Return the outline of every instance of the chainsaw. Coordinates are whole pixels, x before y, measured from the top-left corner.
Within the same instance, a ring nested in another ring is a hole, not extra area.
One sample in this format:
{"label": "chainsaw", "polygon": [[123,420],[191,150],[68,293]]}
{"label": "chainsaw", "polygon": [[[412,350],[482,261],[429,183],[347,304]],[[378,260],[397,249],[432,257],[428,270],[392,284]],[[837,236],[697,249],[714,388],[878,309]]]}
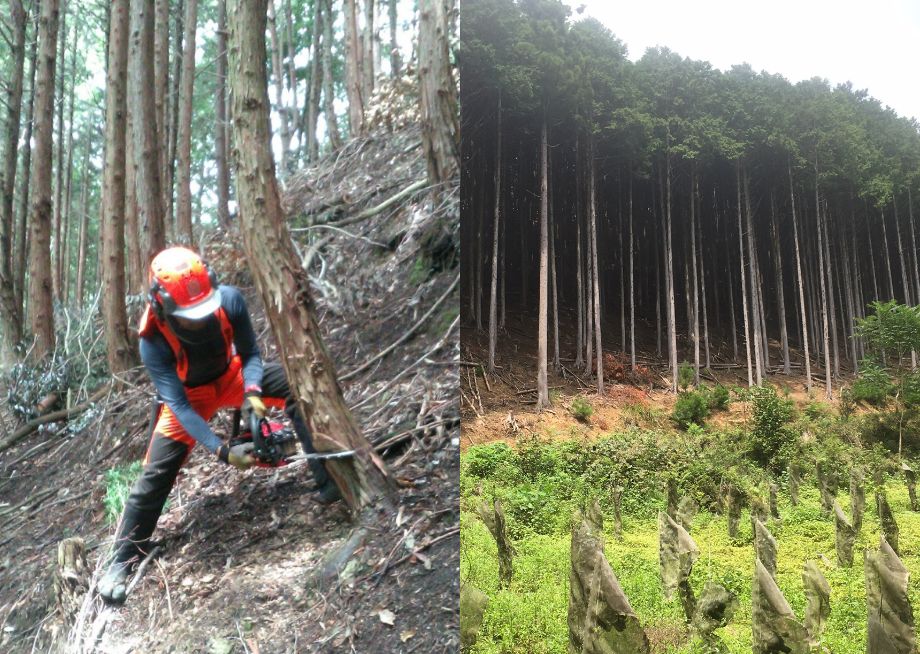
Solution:
{"label": "chainsaw", "polygon": [[288,465],[298,453],[300,449],[296,435],[293,429],[280,422],[259,416],[254,411],[250,415],[248,429],[240,432],[241,412],[237,411],[234,416],[233,431],[230,441],[230,447],[252,441],[254,447],[252,454],[257,466],[261,467],[274,468]]}
{"label": "chainsaw", "polygon": [[254,448],[252,454],[258,467],[275,468],[287,465],[295,461],[312,459],[323,460],[354,457],[354,450],[326,453],[303,453],[297,437],[293,429],[280,422],[259,416],[254,412],[250,413],[248,431],[240,431],[241,411],[237,410],[234,415],[230,447],[252,441]]}

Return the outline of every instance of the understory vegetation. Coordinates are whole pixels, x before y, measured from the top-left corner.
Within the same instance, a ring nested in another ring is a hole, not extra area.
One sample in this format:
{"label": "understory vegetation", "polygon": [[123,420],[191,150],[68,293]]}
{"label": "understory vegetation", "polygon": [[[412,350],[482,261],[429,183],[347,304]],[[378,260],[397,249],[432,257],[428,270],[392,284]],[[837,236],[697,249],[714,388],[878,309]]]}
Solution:
{"label": "understory vegetation", "polygon": [[[909,593],[913,606],[920,606],[920,513],[912,512],[900,465],[916,458],[920,450],[916,436],[904,440],[903,458],[898,460],[891,447],[892,412],[845,411],[814,401],[797,407],[783,391],[766,385],[731,392],[748,409],[745,424],[717,429],[692,420],[688,429],[633,427],[592,440],[521,439],[513,447],[501,442],[471,446],[461,457],[461,579],[490,597],[473,653],[563,652],[568,644],[569,552],[573,515],[598,500],[605,519],[605,553],[651,643],[653,653],[686,654],[706,651],[690,632],[679,600],[665,601],[659,569],[659,512],[666,508],[670,486],[682,500],[692,499],[700,508],[689,530],[701,553],[689,581],[698,595],[708,581],[718,582],[738,596],[739,610],[720,636],[731,654],[752,651],[751,595],[755,556],[750,507],[766,504],[771,484],[777,485],[779,518],[770,521],[770,528],[777,541],[777,584],[800,620],[804,615],[806,600],[801,573],[806,560],[816,561],[831,587],[829,620],[822,644],[836,654],[861,654],[866,651],[866,593],[861,551],[878,546],[881,530],[874,502],[868,501],[863,527],[857,538],[853,566],[840,567],[835,556],[835,518],[822,508],[816,469],[828,477],[840,505],[848,507],[850,470],[864,470],[866,498],[884,488],[900,531],[900,558],[912,573]],[[497,543],[475,512],[484,501],[490,507],[494,498],[502,501],[507,531],[515,550],[513,575],[509,584],[499,583]],[[728,388],[687,391],[677,400],[706,410],[729,402]],[[728,487],[739,491],[744,505],[737,537],[729,537],[724,499]],[[790,468],[801,478],[796,506],[790,499]]]}

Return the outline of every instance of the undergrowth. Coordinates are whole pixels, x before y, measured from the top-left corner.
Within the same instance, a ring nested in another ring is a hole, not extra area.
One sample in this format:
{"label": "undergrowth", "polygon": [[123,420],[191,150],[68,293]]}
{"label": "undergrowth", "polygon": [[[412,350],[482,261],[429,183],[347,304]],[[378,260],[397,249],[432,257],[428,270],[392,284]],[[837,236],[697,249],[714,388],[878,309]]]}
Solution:
{"label": "undergrowth", "polygon": [[116,466],[106,471],[104,475],[106,490],[104,500],[105,516],[108,524],[115,524],[121,515],[132,486],[143,470],[142,461],[135,461],[130,463]]}

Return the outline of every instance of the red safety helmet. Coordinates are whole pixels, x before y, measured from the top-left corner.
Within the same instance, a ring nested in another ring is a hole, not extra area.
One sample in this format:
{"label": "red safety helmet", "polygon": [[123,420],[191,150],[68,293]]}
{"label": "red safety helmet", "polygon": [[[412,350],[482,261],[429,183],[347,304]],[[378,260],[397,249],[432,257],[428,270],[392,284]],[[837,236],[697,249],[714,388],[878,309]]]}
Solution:
{"label": "red safety helmet", "polygon": [[170,247],[156,255],[150,265],[149,277],[150,283],[149,300],[160,321],[168,315],[194,320],[200,320],[212,314],[220,308],[221,296],[215,274],[198,254],[186,247]]}

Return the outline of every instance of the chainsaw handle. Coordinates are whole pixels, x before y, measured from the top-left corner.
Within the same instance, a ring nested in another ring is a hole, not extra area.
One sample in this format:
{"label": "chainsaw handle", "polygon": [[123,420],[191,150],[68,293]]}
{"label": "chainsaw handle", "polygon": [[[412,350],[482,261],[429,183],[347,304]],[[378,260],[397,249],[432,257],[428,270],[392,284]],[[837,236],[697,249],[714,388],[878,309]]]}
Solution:
{"label": "chainsaw handle", "polygon": [[263,423],[267,425],[268,423],[267,419],[256,414],[254,410],[249,413],[250,427],[250,431],[252,436],[254,447],[256,453],[264,453],[267,449],[267,444],[262,429]]}

